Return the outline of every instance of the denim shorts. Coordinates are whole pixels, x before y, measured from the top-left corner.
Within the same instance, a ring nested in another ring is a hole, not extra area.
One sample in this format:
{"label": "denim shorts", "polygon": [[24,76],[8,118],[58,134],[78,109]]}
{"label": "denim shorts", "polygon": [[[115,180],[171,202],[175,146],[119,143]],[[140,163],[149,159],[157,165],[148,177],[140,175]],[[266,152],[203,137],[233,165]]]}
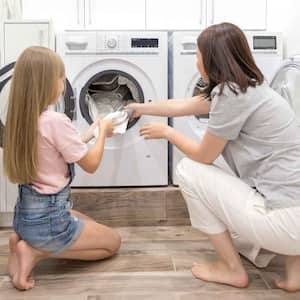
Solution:
{"label": "denim shorts", "polygon": [[15,206],[13,227],[16,233],[31,246],[37,249],[53,253],[59,253],[63,252],[72,245],[79,236],[83,227],[83,220],[71,214],[72,202],[70,198],[70,189],[69,185],[56,194],[41,194],[37,192],[29,185],[19,185],[19,194],[16,206]]}

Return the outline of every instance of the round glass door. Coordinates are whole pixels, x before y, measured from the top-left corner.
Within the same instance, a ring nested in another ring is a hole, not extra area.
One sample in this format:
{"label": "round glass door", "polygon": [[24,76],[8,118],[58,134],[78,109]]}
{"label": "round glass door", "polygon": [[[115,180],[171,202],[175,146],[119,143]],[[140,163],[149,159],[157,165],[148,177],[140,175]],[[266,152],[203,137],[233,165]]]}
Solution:
{"label": "round glass door", "polygon": [[6,120],[6,116],[8,107],[9,92],[10,84],[11,79],[15,62],[13,62],[9,64],[0,69],[0,147],[4,146],[3,145],[3,138],[4,128]]}
{"label": "round glass door", "polygon": [[[202,114],[200,115],[192,115],[187,117],[188,123],[193,132],[198,138],[202,138],[206,130],[208,122],[209,116],[209,114]],[[191,79],[188,85],[187,84],[187,89],[185,93],[185,97],[188,98],[199,95],[203,93],[206,86],[206,84],[203,80],[199,75],[199,72],[195,72],[194,76]]]}
{"label": "round glass door", "polygon": [[278,72],[275,74],[274,78],[271,83],[270,86],[284,98],[287,100],[295,112],[296,120],[297,123],[300,127],[300,61],[295,61],[291,60],[280,68]]}
{"label": "round glass door", "polygon": [[[200,76],[194,88],[192,95],[192,97],[197,96],[203,93],[203,92],[207,85],[203,80]],[[195,115],[195,116],[197,120],[203,119],[207,119],[209,118],[209,114],[203,114],[199,115]]]}
{"label": "round glass door", "polygon": [[[99,117],[103,118],[108,114],[122,109],[128,104],[136,102],[143,103],[144,101],[144,97],[142,89],[140,85],[134,77],[127,73],[119,70],[106,70],[95,75],[87,82],[81,90],[79,98],[80,104],[80,109],[83,116],[88,123],[91,124]],[[135,125],[139,118],[136,118],[129,120],[127,128],[128,129]]]}

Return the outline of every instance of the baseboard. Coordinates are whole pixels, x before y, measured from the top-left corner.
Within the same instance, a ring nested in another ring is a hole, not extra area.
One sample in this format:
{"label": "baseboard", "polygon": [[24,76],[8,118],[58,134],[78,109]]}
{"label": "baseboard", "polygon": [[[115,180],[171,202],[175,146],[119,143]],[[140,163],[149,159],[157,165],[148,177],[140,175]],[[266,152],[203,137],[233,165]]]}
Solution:
{"label": "baseboard", "polygon": [[[169,186],[167,187],[131,188],[72,188],[72,197],[74,204],[73,208],[93,218],[98,222],[112,227],[131,226],[161,226],[190,225],[190,221],[188,211],[184,200],[178,187]],[[13,212],[7,213],[0,213],[0,227],[12,227]]]}
{"label": "baseboard", "polygon": [[0,212],[0,227],[12,227],[13,221],[13,212]]}
{"label": "baseboard", "polygon": [[98,222],[111,226],[144,226],[167,225],[190,225],[190,221],[188,211],[184,200],[178,187],[169,186],[167,187],[131,188],[106,188],[80,189],[76,188],[72,189],[72,198],[74,202],[74,209],[90,216]]}

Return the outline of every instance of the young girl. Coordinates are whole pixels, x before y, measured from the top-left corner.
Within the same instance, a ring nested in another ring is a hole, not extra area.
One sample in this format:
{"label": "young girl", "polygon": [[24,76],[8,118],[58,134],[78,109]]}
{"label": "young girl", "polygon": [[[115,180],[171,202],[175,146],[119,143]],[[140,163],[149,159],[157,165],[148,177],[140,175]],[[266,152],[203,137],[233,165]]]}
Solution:
{"label": "young girl", "polygon": [[[25,50],[17,61],[12,79],[4,138],[4,169],[6,174],[11,181],[19,185],[19,194],[14,213],[14,232],[10,237],[9,242],[10,252],[8,264],[8,272],[16,289],[25,290],[31,289],[35,284],[31,273],[35,265],[44,258],[56,258],[90,260],[99,260],[114,255],[120,246],[120,237],[118,233],[111,229],[72,209],[72,203],[70,197],[70,183],[73,177],[73,163],[77,163],[81,168],[90,173],[95,172],[99,165],[103,154],[105,138],[112,135],[112,125],[111,121],[98,120],[86,134],[81,139],[71,122],[64,114],[48,110],[48,106],[57,102],[65,87],[65,72],[63,63],[59,56],[49,49],[41,47],[32,47]],[[85,143],[92,137],[91,133],[98,124],[101,132],[92,148],[88,149]]]}
{"label": "young girl", "polygon": [[[196,96],[190,99],[166,101],[150,104],[132,104],[128,106],[136,111],[133,116],[148,114],[167,116],[210,114],[208,127],[201,142],[192,140],[164,124],[148,124],[139,132],[146,138],[153,139],[166,138],[187,156],[177,165],[177,173],[181,189],[188,206],[192,225],[207,234],[217,253],[219,260],[213,263],[195,264],[192,269],[194,276],[203,280],[218,282],[245,288],[248,284],[248,276],[243,266],[239,255],[233,244],[230,231],[239,243],[238,250],[258,266],[266,266],[275,253],[286,255],[286,280],[276,281],[277,286],[288,291],[300,290],[300,131],[295,122],[295,113],[284,99],[269,87],[260,71],[255,64],[245,36],[239,28],[232,24],[224,23],[207,28],[198,37],[197,65],[202,78],[207,83],[206,96]],[[212,165],[214,161],[221,153],[237,177],[231,175]],[[271,250],[263,255],[259,255],[260,249]]]}

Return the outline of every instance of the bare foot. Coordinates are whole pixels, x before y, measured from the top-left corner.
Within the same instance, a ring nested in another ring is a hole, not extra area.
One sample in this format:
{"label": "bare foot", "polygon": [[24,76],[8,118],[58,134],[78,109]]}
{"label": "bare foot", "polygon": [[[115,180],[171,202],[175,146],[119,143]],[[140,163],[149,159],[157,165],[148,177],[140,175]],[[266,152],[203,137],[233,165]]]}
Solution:
{"label": "bare foot", "polygon": [[239,268],[235,269],[230,267],[221,261],[199,264],[194,263],[192,270],[193,275],[197,278],[205,281],[214,282],[231,285],[232,286],[242,288],[247,287],[248,283],[248,276],[246,272],[243,268]]}
{"label": "bare foot", "polygon": [[20,290],[28,290],[34,287],[34,281],[31,277],[31,273],[34,267],[40,259],[41,255],[40,251],[33,248],[27,243],[23,240],[20,240],[16,246],[16,254],[18,261],[18,265],[19,267],[13,278],[13,283],[16,288]]}
{"label": "bare foot", "polygon": [[7,269],[9,276],[10,276],[12,280],[14,275],[17,271],[18,267],[18,263],[16,253],[16,246],[18,242],[20,239],[18,235],[15,232],[11,234],[9,238],[9,249],[10,251],[8,259],[8,265]]}
{"label": "bare foot", "polygon": [[295,292],[300,290],[300,256],[288,256],[286,259],[286,279],[284,280],[275,280],[275,285],[279,288],[285,290],[289,292]]}

